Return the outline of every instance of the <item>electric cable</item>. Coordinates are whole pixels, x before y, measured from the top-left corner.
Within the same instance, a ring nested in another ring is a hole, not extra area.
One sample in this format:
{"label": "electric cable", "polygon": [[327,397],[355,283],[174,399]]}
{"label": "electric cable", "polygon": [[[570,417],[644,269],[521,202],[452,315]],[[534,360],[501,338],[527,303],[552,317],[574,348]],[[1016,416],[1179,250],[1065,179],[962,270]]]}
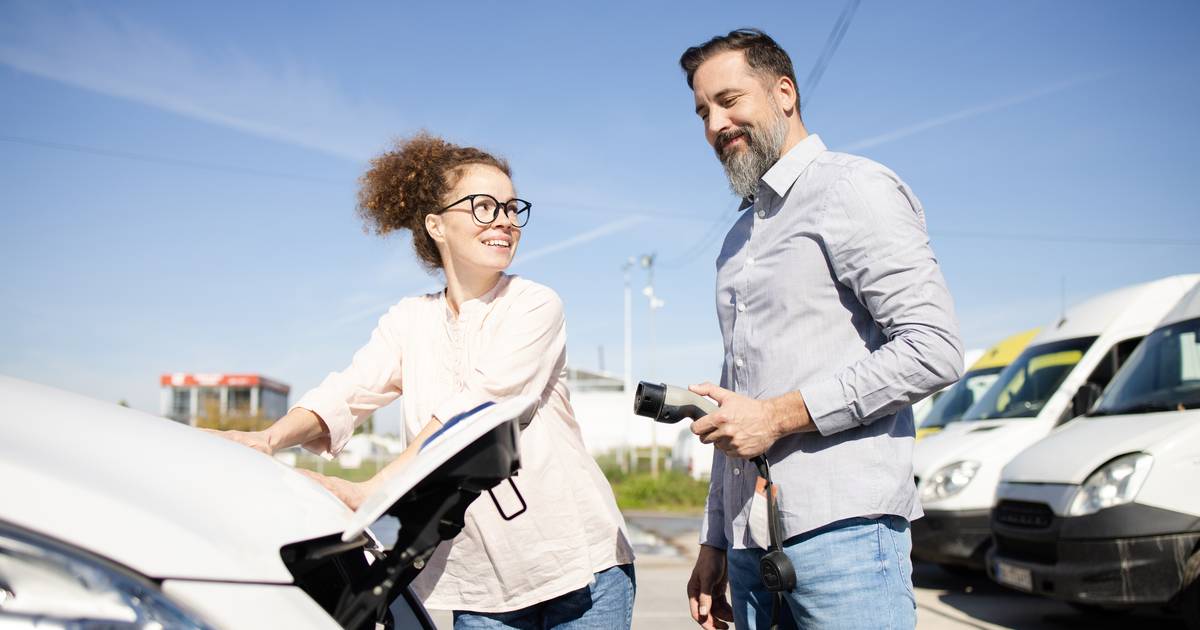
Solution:
{"label": "electric cable", "polygon": [[817,60],[805,81],[804,86],[800,93],[801,105],[801,112],[811,103],[812,95],[846,33],[857,10],[860,0],[849,0],[835,24]]}
{"label": "electric cable", "polygon": [[101,148],[97,147],[40,140],[26,137],[7,135],[0,135],[0,142],[20,144],[42,148],[159,164],[266,177],[278,178],[315,183],[345,184],[348,180],[343,180],[314,176],[272,171],[248,167],[221,164]]}

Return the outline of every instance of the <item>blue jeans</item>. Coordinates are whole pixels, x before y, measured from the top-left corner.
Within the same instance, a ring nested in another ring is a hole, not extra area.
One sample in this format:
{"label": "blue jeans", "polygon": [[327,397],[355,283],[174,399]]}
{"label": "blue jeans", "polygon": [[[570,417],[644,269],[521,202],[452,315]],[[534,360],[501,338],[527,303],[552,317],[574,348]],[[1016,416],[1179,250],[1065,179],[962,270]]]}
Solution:
{"label": "blue jeans", "polygon": [[[795,589],[784,594],[785,607],[780,612],[779,628],[831,629],[914,629],[916,620],[915,599],[912,586],[911,539],[908,520],[897,516],[885,516],[877,519],[859,518],[846,519],[786,540],[783,549],[795,568],[797,583]],[[774,594],[764,589],[759,574],[759,560],[765,552],[757,549],[729,549],[727,557],[736,628],[743,630],[770,627]]]}
{"label": "blue jeans", "polygon": [[595,574],[593,582],[587,586],[540,603],[514,611],[498,613],[484,613],[465,611],[454,611],[454,630],[482,629],[557,630],[612,630],[631,627],[636,585],[633,564],[614,566]]}

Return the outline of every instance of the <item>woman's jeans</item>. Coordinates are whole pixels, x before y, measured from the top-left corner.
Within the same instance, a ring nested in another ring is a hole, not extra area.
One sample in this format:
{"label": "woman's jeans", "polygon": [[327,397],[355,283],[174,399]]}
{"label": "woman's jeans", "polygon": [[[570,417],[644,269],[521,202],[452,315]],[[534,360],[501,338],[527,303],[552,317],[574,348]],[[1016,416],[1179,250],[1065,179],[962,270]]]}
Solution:
{"label": "woman's jeans", "polygon": [[[786,540],[783,549],[795,568],[798,585],[784,596],[785,605],[779,616],[779,628],[829,629],[913,629],[915,625],[915,599],[912,586],[911,541],[908,520],[891,515],[873,519],[863,518],[846,519]],[[766,629],[770,627],[774,595],[763,588],[759,573],[759,560],[765,552],[758,549],[729,549],[727,556],[735,623],[739,630]]]}
{"label": "woman's jeans", "polygon": [[454,611],[454,630],[476,629],[565,630],[614,630],[631,627],[636,585],[633,564],[614,566],[595,574],[593,582],[587,586],[540,603],[514,611],[498,613],[481,613],[466,611]]}

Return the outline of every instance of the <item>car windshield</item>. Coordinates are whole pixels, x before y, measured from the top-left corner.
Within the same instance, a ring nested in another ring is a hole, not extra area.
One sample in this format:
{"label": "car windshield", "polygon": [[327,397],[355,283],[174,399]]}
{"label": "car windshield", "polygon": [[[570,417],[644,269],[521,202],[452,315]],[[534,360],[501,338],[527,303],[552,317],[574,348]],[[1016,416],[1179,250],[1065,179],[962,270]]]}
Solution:
{"label": "car windshield", "polygon": [[928,414],[920,428],[940,428],[961,419],[966,411],[985,394],[995,381],[1003,368],[997,367],[974,370],[968,373],[934,402]]}
{"label": "car windshield", "polygon": [[1115,379],[1090,416],[1156,412],[1200,408],[1200,317],[1160,328],[1147,337]]}
{"label": "car windshield", "polygon": [[1015,361],[1002,371],[995,382],[982,398],[964,414],[963,420],[982,420],[1002,418],[1035,418],[1042,408],[1094,342],[1096,337],[1087,337],[1043,344],[1026,349]]}

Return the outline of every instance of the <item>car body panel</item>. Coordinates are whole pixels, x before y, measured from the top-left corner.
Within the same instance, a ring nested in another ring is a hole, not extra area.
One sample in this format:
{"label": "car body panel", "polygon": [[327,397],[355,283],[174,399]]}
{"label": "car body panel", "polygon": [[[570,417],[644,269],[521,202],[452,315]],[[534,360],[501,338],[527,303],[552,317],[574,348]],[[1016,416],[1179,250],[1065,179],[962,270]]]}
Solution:
{"label": "car body panel", "polygon": [[293,579],[278,554],[284,544],[341,532],[349,525],[352,513],[323,487],[270,457],[224,438],[166,419],[26,381],[0,376],[4,405],[0,415],[0,478],[5,479],[4,519],[101,554],[148,577],[287,583]]}

